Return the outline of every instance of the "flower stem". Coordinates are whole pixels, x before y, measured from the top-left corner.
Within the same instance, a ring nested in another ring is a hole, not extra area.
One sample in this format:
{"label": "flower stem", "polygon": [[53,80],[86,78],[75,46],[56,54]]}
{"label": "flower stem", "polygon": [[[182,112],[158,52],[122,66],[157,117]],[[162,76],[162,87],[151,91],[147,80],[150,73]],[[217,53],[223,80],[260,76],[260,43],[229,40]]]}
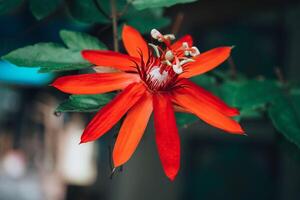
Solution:
{"label": "flower stem", "polygon": [[118,40],[118,31],[117,22],[118,18],[117,20],[118,15],[117,11],[116,4],[115,0],[110,0],[111,8],[112,19],[113,33],[113,39],[114,49],[117,53],[119,51]]}

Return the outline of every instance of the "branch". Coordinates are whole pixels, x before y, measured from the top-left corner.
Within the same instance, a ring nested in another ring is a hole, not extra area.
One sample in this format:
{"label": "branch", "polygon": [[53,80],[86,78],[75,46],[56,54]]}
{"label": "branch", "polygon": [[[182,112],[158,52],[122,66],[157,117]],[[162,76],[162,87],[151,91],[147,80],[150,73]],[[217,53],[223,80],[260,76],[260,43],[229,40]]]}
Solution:
{"label": "branch", "polygon": [[171,29],[171,33],[175,35],[178,33],[183,21],[184,17],[184,13],[180,12],[176,15],[175,21]]}
{"label": "branch", "polygon": [[118,34],[117,19],[118,21],[117,17],[117,13],[116,4],[115,0],[110,0],[111,8],[112,17],[113,33],[113,37],[114,49],[117,53],[119,51],[118,40]]}

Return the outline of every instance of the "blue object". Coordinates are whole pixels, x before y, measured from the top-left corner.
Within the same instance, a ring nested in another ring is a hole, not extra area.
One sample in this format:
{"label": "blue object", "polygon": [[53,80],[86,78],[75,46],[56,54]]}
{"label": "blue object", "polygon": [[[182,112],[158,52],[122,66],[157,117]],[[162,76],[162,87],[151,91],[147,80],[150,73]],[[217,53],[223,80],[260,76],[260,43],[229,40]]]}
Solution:
{"label": "blue object", "polygon": [[5,83],[30,86],[41,86],[50,83],[51,81],[54,77],[54,75],[50,73],[38,73],[39,68],[38,67],[34,68],[28,67],[19,67],[11,63],[4,61],[0,61],[0,81]]}

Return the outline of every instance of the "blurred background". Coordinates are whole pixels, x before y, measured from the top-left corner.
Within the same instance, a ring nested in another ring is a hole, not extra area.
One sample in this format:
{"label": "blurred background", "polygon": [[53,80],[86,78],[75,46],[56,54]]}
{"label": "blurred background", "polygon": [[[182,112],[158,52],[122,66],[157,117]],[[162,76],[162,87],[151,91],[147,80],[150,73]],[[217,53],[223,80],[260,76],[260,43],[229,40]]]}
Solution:
{"label": "blurred background", "polygon": [[[180,134],[182,147],[181,170],[174,182],[170,182],[163,173],[156,149],[154,137],[153,124],[149,123],[147,130],[140,145],[130,161],[111,177],[111,152],[114,142],[114,136],[119,128],[119,124],[99,140],[88,144],[78,145],[80,136],[85,126],[95,113],[55,112],[57,106],[69,97],[48,86],[55,77],[69,72],[38,73],[38,68],[20,67],[0,59],[0,200],[90,200],[98,199],[111,200],[120,199],[124,200],[153,199],[175,200],[188,199],[261,200],[300,200],[300,152],[295,145],[288,142],[279,135],[265,115],[258,118],[245,118],[240,121],[249,137],[226,134],[199,121],[180,128]],[[195,2],[176,5],[161,9],[158,17],[148,16],[146,11],[140,11],[141,17],[133,17],[119,20],[119,26],[126,22],[137,27],[141,32],[146,33],[158,26],[163,33],[175,32],[178,37],[188,33],[193,36],[196,46],[202,51],[225,45],[236,45],[230,61],[222,65],[222,69],[230,69],[230,65],[234,65],[236,70],[251,78],[259,76],[277,79],[275,68],[280,70],[285,80],[297,81],[299,77],[300,47],[300,1],[292,0],[229,0],[225,1],[207,0],[200,0]],[[45,17],[33,12],[31,1],[10,1],[0,0],[0,57],[15,49],[40,42],[60,42],[59,33],[61,29],[86,32],[98,38],[112,50],[112,27],[99,20],[80,20],[75,13],[84,13],[84,8],[77,10],[72,7],[78,4],[78,0],[61,2],[55,10]],[[43,9],[52,9],[45,0]],[[96,1],[81,1],[89,4]],[[104,12],[108,10],[103,6]]]}

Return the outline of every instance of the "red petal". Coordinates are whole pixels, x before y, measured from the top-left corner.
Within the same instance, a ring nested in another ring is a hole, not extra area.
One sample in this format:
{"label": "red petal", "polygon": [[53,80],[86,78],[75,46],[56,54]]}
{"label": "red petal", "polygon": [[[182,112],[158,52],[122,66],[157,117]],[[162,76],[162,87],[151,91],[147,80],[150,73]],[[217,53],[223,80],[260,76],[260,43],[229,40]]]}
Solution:
{"label": "red petal", "polygon": [[153,109],[152,102],[152,96],[148,93],[146,93],[129,111],[123,123],[117,138],[114,148],[113,152],[113,156],[114,166],[117,167],[123,164],[128,161],[137,147],[144,132],[148,122]]}
{"label": "red petal", "polygon": [[173,107],[169,97],[167,94],[155,94],[153,97],[154,119],[154,122],[156,134],[155,133],[156,140],[159,156],[163,166],[164,171],[167,176],[170,180],[174,180],[174,179],[178,172],[180,165],[180,141],[176,124]]}
{"label": "red petal", "polygon": [[186,91],[187,92],[194,96],[194,97],[198,99],[206,104],[219,112],[223,113],[225,115],[230,116],[232,116],[230,117],[239,115],[239,113],[238,109],[230,107],[224,103],[221,99],[213,95],[213,94],[197,85],[191,81],[187,80],[188,79],[184,79],[179,82],[179,83],[183,85]]}
{"label": "red petal", "polygon": [[227,59],[230,55],[230,53],[232,49],[232,47],[218,47],[200,54],[195,58],[195,62],[192,62],[184,66],[184,73],[183,73],[179,76],[187,78],[202,74],[206,72],[211,70],[219,65]]}
{"label": "red petal", "polygon": [[140,62],[140,58],[134,58],[125,54],[123,54],[111,51],[95,50],[83,50],[81,53],[84,59],[88,60],[90,62],[95,65],[107,67],[113,67],[123,71],[136,71],[135,65],[134,61],[138,63]]}
{"label": "red petal", "polygon": [[126,88],[119,94],[109,103],[100,110],[88,125],[84,131],[81,137],[81,143],[83,143],[95,140],[99,138],[115,125],[128,110],[142,97],[145,92],[145,87],[140,83],[133,83]]}
{"label": "red petal", "polygon": [[176,50],[181,47],[182,47],[182,43],[185,42],[187,42],[190,47],[193,46],[193,40],[191,36],[190,35],[186,35],[182,37],[175,42],[171,45],[171,49]]}
{"label": "red petal", "polygon": [[190,113],[187,109],[182,107],[175,104],[173,106],[174,111],[177,112]]}
{"label": "red petal", "polygon": [[172,100],[177,104],[187,109],[191,112],[198,116],[201,119],[207,123],[213,126],[228,132],[238,134],[243,134],[244,132],[240,125],[237,122],[220,112],[219,112],[209,105],[190,94],[190,91],[189,91],[184,88],[179,88],[174,91],[172,96]]}
{"label": "red petal", "polygon": [[66,93],[75,94],[97,94],[104,93],[116,90],[124,89],[126,87],[131,83],[139,81],[138,75],[134,74],[118,72],[119,73],[100,73],[86,74],[66,76],[61,77],[55,80],[51,85]]}
{"label": "red petal", "polygon": [[140,58],[140,53],[142,54],[144,62],[147,62],[149,53],[148,46],[146,42],[142,36],[137,30],[130,26],[124,24],[122,32],[122,37],[123,43],[129,55],[135,57]]}

